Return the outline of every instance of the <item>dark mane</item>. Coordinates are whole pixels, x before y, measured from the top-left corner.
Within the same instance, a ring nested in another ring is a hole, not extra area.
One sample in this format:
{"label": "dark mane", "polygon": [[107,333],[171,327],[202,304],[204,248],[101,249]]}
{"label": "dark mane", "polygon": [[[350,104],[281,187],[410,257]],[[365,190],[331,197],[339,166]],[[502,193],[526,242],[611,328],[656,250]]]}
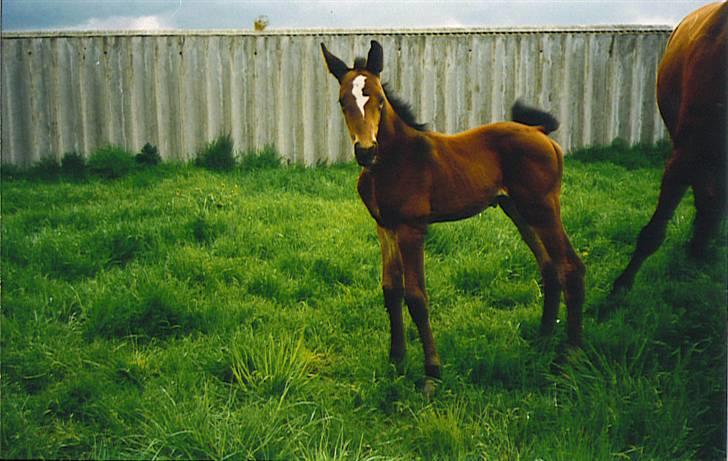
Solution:
{"label": "dark mane", "polygon": [[354,69],[357,70],[365,70],[367,62],[366,58],[361,57],[357,57],[354,62]]}
{"label": "dark mane", "polygon": [[411,107],[409,104],[394,94],[388,83],[383,83],[383,87],[385,95],[390,104],[399,117],[409,126],[419,131],[427,131],[428,129],[427,124],[423,123],[418,123]]}

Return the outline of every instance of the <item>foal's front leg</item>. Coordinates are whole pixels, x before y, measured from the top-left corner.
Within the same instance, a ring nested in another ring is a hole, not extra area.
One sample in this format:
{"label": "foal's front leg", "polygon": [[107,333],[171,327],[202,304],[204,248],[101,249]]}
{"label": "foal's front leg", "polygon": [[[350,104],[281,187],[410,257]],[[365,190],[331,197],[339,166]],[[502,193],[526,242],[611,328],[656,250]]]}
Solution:
{"label": "foal's front leg", "polygon": [[429,378],[426,382],[425,391],[429,393],[432,387],[432,378],[439,379],[441,371],[441,365],[430,326],[425,286],[424,265],[424,240],[426,227],[416,227],[403,225],[398,227],[396,233],[404,270],[404,295],[410,314],[418,329],[424,352],[425,375]]}
{"label": "foal's front leg", "polygon": [[378,225],[377,232],[380,243],[382,259],[382,287],[385,306],[389,316],[391,337],[389,359],[397,365],[402,364],[406,349],[402,313],[402,302],[404,291],[402,262],[395,232],[382,227]]}

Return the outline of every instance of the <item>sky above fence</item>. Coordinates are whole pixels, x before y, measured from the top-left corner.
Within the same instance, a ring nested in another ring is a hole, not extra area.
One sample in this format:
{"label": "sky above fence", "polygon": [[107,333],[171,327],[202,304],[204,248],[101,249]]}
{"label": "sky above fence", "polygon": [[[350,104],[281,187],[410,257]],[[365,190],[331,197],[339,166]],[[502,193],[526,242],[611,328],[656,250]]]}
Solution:
{"label": "sky above fence", "polygon": [[462,0],[447,1],[443,0],[269,0],[265,1],[189,0],[2,0],[2,26],[5,31],[30,30],[160,30],[183,29],[252,29],[255,19],[262,16],[267,17],[269,29],[318,28],[371,28],[511,26],[586,25],[614,24],[675,25],[689,12],[708,2],[697,0],[489,0],[482,1]]}

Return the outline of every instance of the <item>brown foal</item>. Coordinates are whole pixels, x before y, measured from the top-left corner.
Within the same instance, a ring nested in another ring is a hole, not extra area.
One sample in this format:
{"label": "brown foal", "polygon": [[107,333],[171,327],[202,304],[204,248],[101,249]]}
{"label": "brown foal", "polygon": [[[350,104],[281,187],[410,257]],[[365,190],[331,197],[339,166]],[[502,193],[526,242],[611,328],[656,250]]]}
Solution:
{"label": "brown foal", "polygon": [[367,59],[357,59],[352,69],[321,45],[328,68],[340,84],[339,101],[354,147],[356,160],[362,168],[358,182],[359,195],[376,223],[382,258],[382,289],[391,327],[390,360],[400,363],[405,354],[402,306],[403,298],[418,329],[423,346],[427,389],[441,373],[441,364],[430,327],[424,268],[424,241],[427,228],[431,223],[463,219],[474,215],[490,206],[500,206],[512,221],[535,256],[542,275],[544,291],[544,309],[541,324],[542,334],[550,334],[555,326],[562,289],[566,295],[568,343],[579,347],[582,338],[581,311],[584,298],[584,266],[569,242],[560,218],[560,191],[564,156],[559,145],[546,135],[558,127],[558,123],[550,114],[516,103],[513,108],[513,122],[492,123],[452,135],[428,131],[415,122],[408,106],[392,96],[380,79],[383,63],[383,48],[373,40]]}

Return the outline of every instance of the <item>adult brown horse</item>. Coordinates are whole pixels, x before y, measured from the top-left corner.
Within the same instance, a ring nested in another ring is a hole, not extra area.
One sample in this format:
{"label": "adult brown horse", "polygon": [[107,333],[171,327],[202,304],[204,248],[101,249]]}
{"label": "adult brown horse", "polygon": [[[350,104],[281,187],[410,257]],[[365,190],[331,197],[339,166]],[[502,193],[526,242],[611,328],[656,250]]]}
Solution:
{"label": "adult brown horse", "polygon": [[584,296],[584,267],[568,240],[560,219],[560,192],[563,164],[563,150],[546,134],[558,128],[558,122],[550,114],[518,104],[513,107],[514,122],[493,123],[453,135],[429,131],[415,122],[409,107],[394,97],[380,79],[383,63],[383,49],[376,41],[372,41],[367,60],[357,59],[352,69],[321,45],[328,68],[340,83],[339,102],[353,143],[356,160],[363,167],[358,182],[359,195],[376,222],[382,257],[382,288],[391,326],[390,359],[398,364],[404,358],[405,348],[401,302],[403,298],[418,329],[424,350],[427,393],[433,386],[432,378],[439,378],[441,364],[430,327],[424,273],[424,239],[429,223],[457,220],[473,216],[489,206],[499,205],[515,224],[536,258],[542,274],[544,289],[544,309],[541,324],[542,334],[551,333],[555,325],[562,287],[566,293],[568,342],[576,347],[581,344],[581,312]]}
{"label": "adult brown horse", "polygon": [[691,256],[700,256],[704,254],[711,239],[716,234],[725,213],[726,197],[726,163],[728,140],[728,83],[726,77],[728,69],[728,2],[708,4],[688,15],[671,34],[658,70],[657,81],[657,103],[673,143],[673,149],[664,171],[658,204],[650,221],[640,232],[634,253],[627,267],[615,282],[612,293],[616,295],[628,291],[633,284],[636,273],[646,258],[657,250],[664,240],[666,227],[688,186],[693,188],[696,210],[692,239],[689,248]]}

